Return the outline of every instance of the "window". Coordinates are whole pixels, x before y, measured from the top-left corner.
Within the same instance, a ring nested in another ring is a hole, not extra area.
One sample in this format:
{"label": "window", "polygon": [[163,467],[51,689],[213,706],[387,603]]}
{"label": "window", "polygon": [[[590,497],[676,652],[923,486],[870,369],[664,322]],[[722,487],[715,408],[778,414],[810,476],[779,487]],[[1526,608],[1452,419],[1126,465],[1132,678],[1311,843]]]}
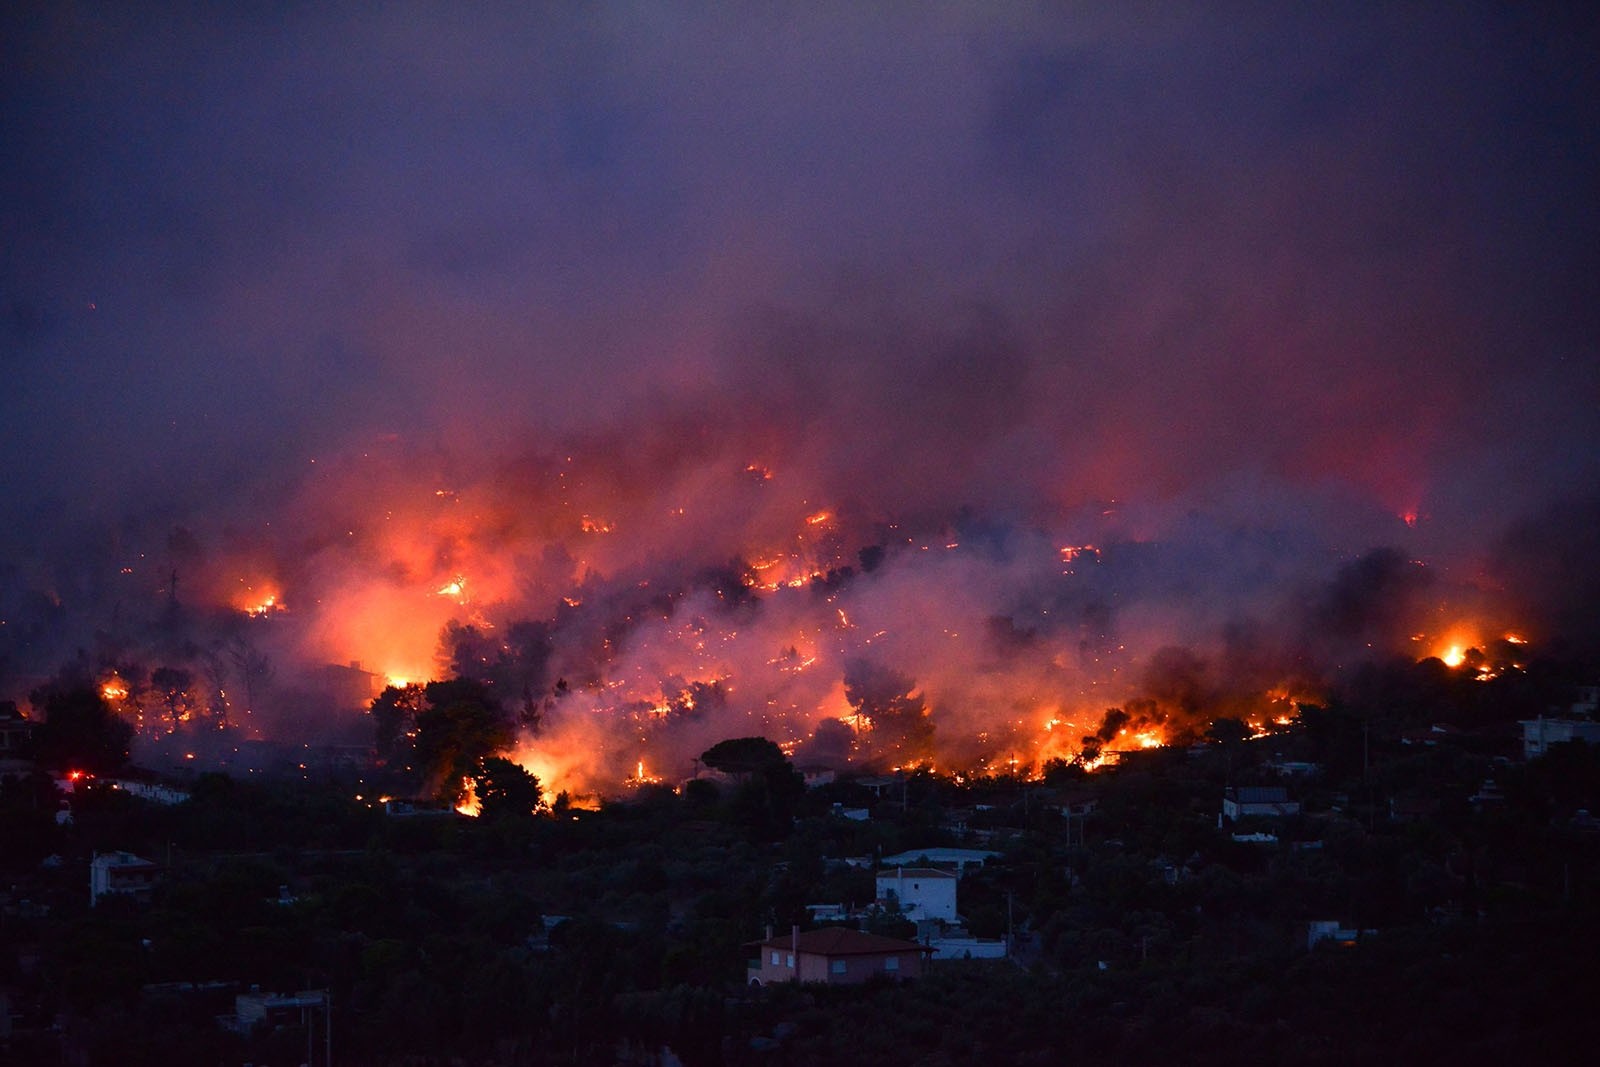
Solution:
{"label": "window", "polygon": [[843,959],[835,959],[830,961],[829,968],[831,974],[838,975],[843,975],[847,973],[847,961]]}
{"label": "window", "polygon": [[890,956],[885,959],[883,969],[888,972],[896,972],[899,970],[900,958],[897,956]]}
{"label": "window", "polygon": [[770,963],[772,966],[776,966],[780,965],[780,952],[773,950],[770,957]]}
{"label": "window", "polygon": [[794,955],[791,953],[785,953],[785,965],[792,970],[794,967]]}

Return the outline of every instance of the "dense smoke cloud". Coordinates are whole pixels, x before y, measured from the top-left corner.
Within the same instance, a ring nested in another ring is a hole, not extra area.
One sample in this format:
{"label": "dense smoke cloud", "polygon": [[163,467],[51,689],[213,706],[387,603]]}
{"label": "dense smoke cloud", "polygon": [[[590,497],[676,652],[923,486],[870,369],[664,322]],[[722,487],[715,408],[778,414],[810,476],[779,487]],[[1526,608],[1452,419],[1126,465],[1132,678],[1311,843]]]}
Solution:
{"label": "dense smoke cloud", "polygon": [[871,719],[846,676],[887,671],[924,700],[940,759],[1037,758],[1044,723],[1076,745],[1113,706],[1184,730],[1221,709],[1256,716],[1267,693],[1307,695],[1360,658],[1420,651],[1460,622],[1592,645],[1586,601],[1561,580],[1592,538],[1592,509],[1551,503],[1600,479],[1600,216],[1595,205],[1600,97],[1594,28],[1560,10],[1138,12],[949,6],[932,13],[477,12],[469,22],[434,7],[145,17],[120,7],[21,5],[5,14],[0,203],[0,507],[0,695],[17,695],[67,661],[225,670],[235,706],[247,661],[274,665],[268,718],[304,729],[330,718],[312,674],[332,662],[412,680],[475,663],[545,734],[544,754],[591,751],[596,783],[645,756],[676,765],[720,737],[760,731],[801,743],[821,721]]}

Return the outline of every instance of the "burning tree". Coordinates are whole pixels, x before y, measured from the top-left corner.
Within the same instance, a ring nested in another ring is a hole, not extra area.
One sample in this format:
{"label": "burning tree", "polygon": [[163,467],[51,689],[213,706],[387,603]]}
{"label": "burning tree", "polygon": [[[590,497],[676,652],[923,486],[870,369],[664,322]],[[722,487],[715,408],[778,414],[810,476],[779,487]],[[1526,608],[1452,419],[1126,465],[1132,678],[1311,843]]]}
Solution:
{"label": "burning tree", "polygon": [[542,621],[519,620],[506,627],[503,639],[493,635],[481,627],[452,621],[446,627],[441,640],[450,671],[456,677],[480,682],[494,690],[502,702],[516,709],[520,725],[531,730],[538,729],[547,696],[547,667],[555,647],[550,626]]}
{"label": "burning tree", "polygon": [[372,703],[369,710],[374,722],[374,742],[377,759],[384,764],[391,764],[402,759],[411,752],[416,736],[416,717],[425,706],[424,688],[419,683],[402,686],[387,686]]}
{"label": "burning tree", "polygon": [[223,653],[238,674],[244,689],[245,701],[245,713],[247,717],[253,716],[259,698],[276,673],[270,658],[242,637],[236,636],[224,644]]}
{"label": "burning tree", "polygon": [[428,683],[423,692],[426,708],[416,715],[415,768],[424,792],[444,800],[458,801],[464,794],[472,775],[481,768],[483,760],[509,748],[515,738],[513,729],[484,684],[463,679]]}
{"label": "burning tree", "polygon": [[934,727],[923,695],[917,691],[913,679],[865,660],[856,660],[847,666],[844,679],[846,699],[855,710],[858,728],[866,731],[870,747],[878,757],[903,765],[932,759]]}
{"label": "burning tree", "polygon": [[474,794],[480,806],[480,817],[487,819],[533,815],[543,807],[542,787],[538,778],[516,763],[502,757],[488,756],[482,759],[476,772],[472,777]]}
{"label": "burning tree", "polygon": [[193,713],[194,701],[190,692],[193,682],[193,676],[188,670],[167,666],[155,668],[151,675],[151,685],[163,706],[167,709],[169,728],[175,731],[181,723],[187,721]]}

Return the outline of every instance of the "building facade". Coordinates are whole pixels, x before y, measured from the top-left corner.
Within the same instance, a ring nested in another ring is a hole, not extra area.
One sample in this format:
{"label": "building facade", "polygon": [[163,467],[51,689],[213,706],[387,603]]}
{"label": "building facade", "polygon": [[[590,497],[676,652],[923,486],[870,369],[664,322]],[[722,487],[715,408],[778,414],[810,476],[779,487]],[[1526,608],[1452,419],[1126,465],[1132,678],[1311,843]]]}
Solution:
{"label": "building facade", "polygon": [[891,870],[879,871],[875,879],[877,901],[882,905],[895,907],[911,921],[938,920],[953,923],[957,921],[957,876],[950,872],[926,867],[897,867]]}
{"label": "building facade", "polygon": [[765,985],[777,982],[816,982],[830,984],[858,984],[878,975],[900,979],[921,977],[928,949],[916,943],[841,927],[830,927],[805,932],[793,931],[788,935],[773,937],[745,946],[756,951],[756,956],[748,961],[748,982],[753,985]]}

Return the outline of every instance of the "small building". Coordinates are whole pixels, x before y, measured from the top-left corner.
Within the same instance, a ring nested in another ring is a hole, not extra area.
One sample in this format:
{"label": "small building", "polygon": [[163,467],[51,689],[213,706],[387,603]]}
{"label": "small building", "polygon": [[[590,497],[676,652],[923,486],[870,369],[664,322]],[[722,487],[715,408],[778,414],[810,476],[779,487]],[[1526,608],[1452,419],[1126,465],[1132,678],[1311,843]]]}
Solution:
{"label": "small building", "polygon": [[843,903],[820,903],[804,905],[812,923],[835,923],[848,921],[850,917],[849,911]]}
{"label": "small building", "polygon": [[1261,817],[1278,818],[1296,815],[1301,811],[1299,803],[1290,799],[1287,790],[1280,786],[1246,786],[1227,788],[1222,805],[1222,819],[1234,821],[1249,817]]}
{"label": "small building", "polygon": [[1320,765],[1314,762],[1279,759],[1271,759],[1263,765],[1283,777],[1308,777],[1320,772]]}
{"label": "small building", "polygon": [[10,701],[0,701],[0,782],[13,778],[22,779],[32,773],[34,765],[31,756],[31,736],[34,724],[19,711],[15,703]]}
{"label": "small building", "polygon": [[982,867],[986,860],[998,857],[1001,853],[990,850],[938,847],[912,850],[885,857],[881,862],[883,867],[899,867],[908,866],[931,867],[951,870],[959,877],[968,865]]}
{"label": "small building", "polygon": [[96,905],[101,898],[109,894],[128,896],[147,902],[160,873],[160,866],[130,853],[119,851],[95,854],[90,865],[91,906]]}
{"label": "small building", "polygon": [[946,935],[929,939],[933,960],[961,959],[1001,959],[1009,956],[1005,940],[972,937],[963,931],[958,930]]}
{"label": "small building", "polygon": [[911,921],[939,920],[957,922],[957,876],[951,872],[927,867],[897,867],[890,870],[879,871],[876,877],[876,898],[883,905],[897,905],[902,914]]}
{"label": "small building", "polygon": [[1562,718],[1548,718],[1542,716],[1534,720],[1525,720],[1520,722],[1523,732],[1523,750],[1525,759],[1533,759],[1545,755],[1553,745],[1575,741],[1581,741],[1593,745],[1600,745],[1600,722],[1586,719]]}
{"label": "small building", "polygon": [[380,675],[364,670],[360,661],[352,661],[347,664],[328,664],[310,671],[314,685],[333,700],[341,708],[353,710],[366,710],[383,689],[386,681]]}
{"label": "small building", "polygon": [[904,777],[878,775],[863,777],[855,780],[855,784],[872,792],[875,798],[882,799],[886,792],[892,792],[895,788],[904,784]]}
{"label": "small building", "polygon": [[328,1001],[327,990],[300,991],[292,994],[262,992],[256,987],[249,992],[235,995],[235,1015],[224,1018],[224,1025],[240,1033],[247,1034],[259,1027],[268,1029],[288,1025],[307,1025],[310,1011],[326,1011]]}
{"label": "small building", "polygon": [[1320,943],[1329,942],[1341,947],[1350,947],[1356,944],[1361,938],[1375,936],[1378,931],[1369,929],[1365,930],[1356,928],[1335,920],[1314,920],[1306,923],[1306,948],[1310,950]]}
{"label": "small building", "polygon": [[772,937],[746,945],[757,954],[748,961],[748,980],[750,985],[761,986],[777,982],[817,982],[831,984],[859,984],[877,975],[901,979],[913,979],[921,976],[928,949],[916,943],[840,927],[830,927],[801,933],[796,929],[786,936]]}
{"label": "small building", "polygon": [[837,773],[832,767],[824,765],[808,764],[801,766],[797,765],[795,769],[800,773],[808,789],[817,788],[834,782],[837,777]]}
{"label": "small building", "polygon": [[454,817],[459,814],[453,806],[445,802],[427,799],[386,798],[382,800],[384,814],[394,818],[429,817]]}
{"label": "small building", "polygon": [[190,792],[172,786],[129,779],[102,780],[113,789],[165,806],[174,806],[187,802],[191,797]]}

